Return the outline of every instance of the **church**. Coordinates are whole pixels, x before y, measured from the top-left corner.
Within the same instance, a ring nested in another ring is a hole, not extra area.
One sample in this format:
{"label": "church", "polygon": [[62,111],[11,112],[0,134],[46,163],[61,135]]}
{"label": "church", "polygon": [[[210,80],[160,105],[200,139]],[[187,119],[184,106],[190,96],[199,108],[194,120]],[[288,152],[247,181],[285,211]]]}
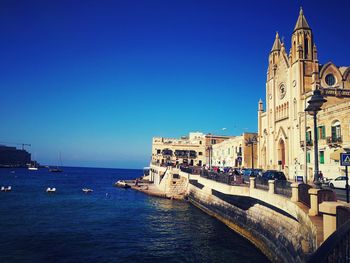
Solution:
{"label": "church", "polygon": [[280,39],[277,33],[268,58],[268,65],[266,85],[266,105],[260,100],[258,104],[258,166],[266,170],[271,169],[282,170],[290,180],[294,180],[295,176],[303,176],[305,180],[312,182],[314,170],[314,149],[313,140],[314,136],[313,117],[304,111],[315,89],[319,89],[326,100],[317,116],[318,150],[319,168],[324,177],[335,178],[344,174],[344,167],[340,166],[339,158],[340,154],[350,147],[350,67],[338,66],[331,61],[323,64],[318,61],[317,49],[312,30],[305,17],[301,8],[299,15],[291,37],[291,48],[288,53],[285,45]]}

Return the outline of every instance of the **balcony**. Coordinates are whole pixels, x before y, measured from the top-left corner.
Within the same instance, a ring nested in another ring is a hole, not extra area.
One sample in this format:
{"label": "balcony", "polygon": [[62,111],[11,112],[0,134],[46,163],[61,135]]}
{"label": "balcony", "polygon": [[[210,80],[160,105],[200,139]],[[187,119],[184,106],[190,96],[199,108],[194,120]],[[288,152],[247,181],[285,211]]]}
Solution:
{"label": "balcony", "polygon": [[[306,146],[309,147],[313,146],[313,141],[311,140],[307,140],[306,142]],[[305,141],[300,141],[300,147],[303,148],[305,147]]]}
{"label": "balcony", "polygon": [[326,138],[327,144],[331,147],[338,147],[340,143],[341,145],[342,141],[343,143],[342,136],[331,136]]}

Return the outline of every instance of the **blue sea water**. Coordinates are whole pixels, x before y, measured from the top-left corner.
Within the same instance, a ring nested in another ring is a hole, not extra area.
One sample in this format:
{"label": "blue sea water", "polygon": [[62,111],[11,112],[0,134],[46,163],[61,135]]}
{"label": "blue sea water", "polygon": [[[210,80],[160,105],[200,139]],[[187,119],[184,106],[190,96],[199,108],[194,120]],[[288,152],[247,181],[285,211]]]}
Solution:
{"label": "blue sea water", "polygon": [[[0,192],[0,262],[193,262],[267,262],[266,258],[252,245],[220,222],[186,202],[154,198],[132,190],[116,188],[112,184],[119,179],[131,179],[142,175],[142,170],[83,168],[73,168],[65,167],[63,173],[51,173],[46,169],[31,171],[24,169],[0,169],[0,186],[12,186],[12,192]],[[57,187],[57,193],[49,194],[45,192],[47,187]],[[92,188],[94,192],[90,194],[84,194],[81,189],[85,187]]]}

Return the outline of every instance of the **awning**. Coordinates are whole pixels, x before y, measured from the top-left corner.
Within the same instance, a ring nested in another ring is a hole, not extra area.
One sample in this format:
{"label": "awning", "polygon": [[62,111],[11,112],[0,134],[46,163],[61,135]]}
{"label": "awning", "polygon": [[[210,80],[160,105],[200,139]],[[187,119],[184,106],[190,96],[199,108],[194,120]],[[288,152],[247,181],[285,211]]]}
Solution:
{"label": "awning", "polygon": [[334,152],[330,154],[330,158],[336,161],[340,161],[340,154],[344,152],[345,152],[343,148],[340,148],[334,151]]}

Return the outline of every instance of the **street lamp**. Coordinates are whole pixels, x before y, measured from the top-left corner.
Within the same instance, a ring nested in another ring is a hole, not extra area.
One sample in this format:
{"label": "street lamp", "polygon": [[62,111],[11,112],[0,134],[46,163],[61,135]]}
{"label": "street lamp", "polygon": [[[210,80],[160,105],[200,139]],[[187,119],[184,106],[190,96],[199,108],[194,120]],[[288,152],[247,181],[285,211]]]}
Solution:
{"label": "street lamp", "polygon": [[313,115],[314,125],[314,167],[315,165],[314,174],[314,183],[318,189],[319,188],[320,188],[321,183],[319,180],[319,174],[318,153],[318,145],[317,124],[317,114],[321,109],[322,105],[327,101],[321,94],[320,90],[316,89],[316,91],[315,89],[311,98],[308,102],[308,107],[304,110],[307,112],[311,115]]}
{"label": "street lamp", "polygon": [[250,136],[247,140],[246,138],[245,145],[247,146],[251,146],[252,150],[251,148],[251,155],[252,169],[254,169],[254,146],[257,142],[257,137],[255,136],[251,137]]}

